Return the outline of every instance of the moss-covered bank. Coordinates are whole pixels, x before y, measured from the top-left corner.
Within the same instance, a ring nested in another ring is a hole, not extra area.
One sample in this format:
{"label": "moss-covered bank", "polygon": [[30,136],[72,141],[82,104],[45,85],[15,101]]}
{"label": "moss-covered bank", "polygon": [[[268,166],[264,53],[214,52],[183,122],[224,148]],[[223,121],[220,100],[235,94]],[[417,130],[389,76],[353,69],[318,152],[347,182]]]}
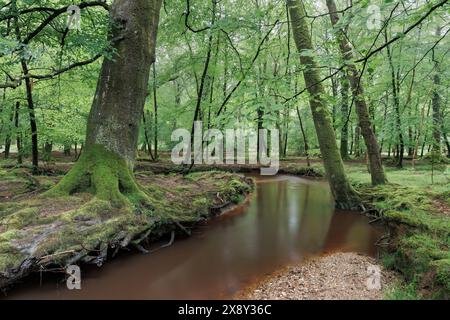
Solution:
{"label": "moss-covered bank", "polygon": [[[28,172],[24,169],[1,170],[2,181],[0,188],[7,189],[8,185],[3,182],[15,182],[13,192],[4,191],[0,196],[0,288],[4,289],[30,273],[56,267],[63,269],[66,265],[76,263],[94,263],[100,265],[115,255],[120,248],[133,246],[142,251],[146,250],[143,242],[158,238],[168,233],[189,233],[190,227],[211,215],[216,214],[229,205],[243,201],[252,188],[252,181],[236,174],[214,171],[193,173],[183,176],[178,174],[156,175],[144,172],[137,173],[136,178],[140,186],[151,201],[151,207],[133,206],[116,207],[110,202],[94,196],[90,193],[75,193],[71,195],[48,196],[43,192],[55,184],[61,177],[43,177],[23,178]],[[33,178],[33,184],[28,180]]]}
{"label": "moss-covered bank", "polygon": [[400,271],[410,285],[409,289],[415,292],[417,298],[450,298],[450,216],[445,210],[450,207],[448,202],[450,191],[436,192],[415,187],[406,187],[392,184],[381,187],[373,188],[366,185],[359,185],[358,190],[364,194],[366,203],[370,204],[388,225],[390,233],[381,243],[383,249],[383,261],[387,267]]}

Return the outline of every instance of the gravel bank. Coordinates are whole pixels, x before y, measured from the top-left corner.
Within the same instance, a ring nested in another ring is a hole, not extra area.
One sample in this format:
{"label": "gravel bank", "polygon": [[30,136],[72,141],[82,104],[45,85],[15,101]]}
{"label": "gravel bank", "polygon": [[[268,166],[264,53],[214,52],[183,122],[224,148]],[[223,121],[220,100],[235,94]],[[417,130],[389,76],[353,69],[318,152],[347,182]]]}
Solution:
{"label": "gravel bank", "polygon": [[[335,253],[328,255],[311,259],[300,265],[294,266],[290,266],[278,271],[257,283],[239,293],[235,297],[236,299],[277,300],[301,299],[310,300],[322,299],[355,300],[372,300],[383,299],[385,290],[395,281],[396,277],[395,273],[385,270],[377,263],[375,259],[355,253]],[[368,272],[367,269],[369,265],[374,265],[379,267],[381,271],[381,290],[374,289],[370,291],[367,287]]]}

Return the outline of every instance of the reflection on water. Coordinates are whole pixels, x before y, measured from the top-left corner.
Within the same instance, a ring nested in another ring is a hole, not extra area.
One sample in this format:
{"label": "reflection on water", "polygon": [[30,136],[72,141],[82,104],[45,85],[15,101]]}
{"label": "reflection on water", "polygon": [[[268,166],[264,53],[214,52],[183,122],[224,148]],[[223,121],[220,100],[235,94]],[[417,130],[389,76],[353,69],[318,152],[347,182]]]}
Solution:
{"label": "reflection on water", "polygon": [[325,183],[309,181],[287,176],[257,178],[256,192],[246,204],[199,227],[190,238],[174,242],[172,246],[148,255],[132,254],[111,261],[100,269],[92,268],[82,270],[82,291],[68,291],[64,284],[44,274],[44,283],[39,288],[39,282],[29,283],[10,292],[9,298],[49,299],[205,299],[226,298],[256,279],[284,265],[301,261],[305,256],[334,251],[353,251],[375,255],[374,243],[381,233],[368,224],[366,218],[358,214],[346,212],[333,212],[330,191]]}

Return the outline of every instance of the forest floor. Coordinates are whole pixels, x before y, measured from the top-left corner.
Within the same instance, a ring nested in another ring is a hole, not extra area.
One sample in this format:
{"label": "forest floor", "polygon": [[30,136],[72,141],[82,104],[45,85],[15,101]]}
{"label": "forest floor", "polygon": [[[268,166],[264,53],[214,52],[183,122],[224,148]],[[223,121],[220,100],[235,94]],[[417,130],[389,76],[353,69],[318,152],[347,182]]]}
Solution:
{"label": "forest floor", "polygon": [[[393,284],[400,282],[398,274],[381,266],[376,260],[370,257],[350,252],[351,253],[334,253],[310,259],[298,265],[284,267],[235,295],[233,299],[268,300],[377,300],[384,299],[389,291],[393,289]],[[380,289],[376,288],[371,289],[366,285],[369,278],[367,268],[369,264],[380,268]]]}

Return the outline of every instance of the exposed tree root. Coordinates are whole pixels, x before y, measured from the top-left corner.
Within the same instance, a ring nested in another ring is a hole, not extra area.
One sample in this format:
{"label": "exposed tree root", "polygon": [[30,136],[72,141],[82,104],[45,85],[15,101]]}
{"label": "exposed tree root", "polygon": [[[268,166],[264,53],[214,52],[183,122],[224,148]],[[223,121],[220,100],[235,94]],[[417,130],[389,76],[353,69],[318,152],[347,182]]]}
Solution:
{"label": "exposed tree root", "polygon": [[53,197],[70,195],[76,192],[88,191],[93,194],[98,199],[108,201],[115,207],[121,207],[130,206],[134,204],[139,204],[147,206],[151,206],[150,200],[143,190],[138,185],[134,178],[131,166],[122,158],[112,152],[108,151],[103,147],[99,145],[94,145],[84,151],[77,163],[74,166],[55,187],[48,191],[45,196]]}

